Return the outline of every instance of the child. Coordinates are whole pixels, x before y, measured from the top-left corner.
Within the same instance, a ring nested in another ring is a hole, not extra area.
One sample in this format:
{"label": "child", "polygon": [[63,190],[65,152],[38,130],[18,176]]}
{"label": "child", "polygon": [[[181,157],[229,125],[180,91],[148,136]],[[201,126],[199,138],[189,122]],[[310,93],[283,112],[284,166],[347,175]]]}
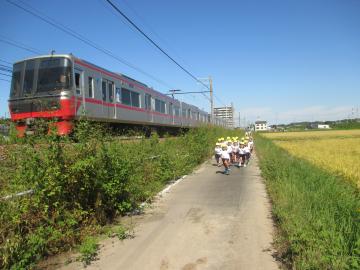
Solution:
{"label": "child", "polygon": [[245,161],[244,167],[246,167],[249,162],[250,158],[250,147],[248,145],[248,141],[245,141],[244,144]]}
{"label": "child", "polygon": [[221,145],[220,143],[216,143],[216,146],[214,151],[215,153],[215,157],[217,164],[218,167],[222,166],[221,165],[220,161],[222,150]]}
{"label": "child", "polygon": [[234,141],[232,148],[232,163],[236,163],[238,159],[239,146],[238,141]]}
{"label": "child", "polygon": [[229,154],[230,158],[230,162],[229,160],[230,163],[233,159],[233,144],[231,140],[229,140],[227,144],[227,150]]}
{"label": "child", "polygon": [[222,148],[221,156],[224,167],[225,167],[224,174],[229,175],[229,164],[230,156],[228,152],[228,147],[225,143],[224,145],[223,143]]}
{"label": "child", "polygon": [[244,163],[245,165],[245,157],[244,142],[242,141],[240,142],[239,153],[239,160],[238,167],[241,167]]}
{"label": "child", "polygon": [[250,149],[250,153],[252,153],[254,145],[253,139],[254,138],[250,137],[248,145]]}

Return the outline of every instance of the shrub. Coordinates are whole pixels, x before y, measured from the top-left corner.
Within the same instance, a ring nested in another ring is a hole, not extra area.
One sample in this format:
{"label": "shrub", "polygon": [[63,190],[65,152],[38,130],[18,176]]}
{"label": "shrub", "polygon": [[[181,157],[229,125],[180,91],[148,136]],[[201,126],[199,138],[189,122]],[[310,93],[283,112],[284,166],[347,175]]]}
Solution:
{"label": "shrub", "polygon": [[[9,192],[13,192],[33,189],[35,194],[8,201],[0,201],[0,267],[6,269],[30,268],[44,256],[51,255],[67,249],[83,241],[85,235],[98,233],[98,226],[110,222],[117,216],[136,209],[141,202],[151,199],[166,183],[184,174],[188,173],[198,164],[204,161],[212,153],[215,140],[218,136],[232,135],[225,129],[206,127],[193,129],[177,138],[169,138],[160,143],[156,134],[149,139],[136,142],[122,142],[108,135],[107,131],[93,123],[81,120],[75,130],[74,141],[54,135],[31,137],[20,140],[24,143],[15,147],[19,151],[12,151],[11,163],[16,169],[5,188]],[[84,261],[88,261],[94,246],[89,239],[84,248]]]}

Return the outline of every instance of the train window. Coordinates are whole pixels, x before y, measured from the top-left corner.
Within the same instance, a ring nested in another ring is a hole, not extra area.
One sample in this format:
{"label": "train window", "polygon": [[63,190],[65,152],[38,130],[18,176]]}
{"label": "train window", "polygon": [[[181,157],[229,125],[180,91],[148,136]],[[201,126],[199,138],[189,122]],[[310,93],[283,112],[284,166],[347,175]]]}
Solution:
{"label": "train window", "polygon": [[35,61],[33,60],[29,61],[27,61],[26,64],[24,79],[23,88],[23,95],[27,95],[32,93],[33,89],[34,77]]}
{"label": "train window", "polygon": [[149,94],[145,94],[145,109],[150,110],[151,110],[151,95]]}
{"label": "train window", "polygon": [[106,81],[103,80],[102,83],[102,100],[105,101],[106,101],[106,85],[107,85]]}
{"label": "train window", "polygon": [[131,106],[131,97],[130,90],[128,90],[124,88],[122,88],[121,91],[122,102],[123,104]]}
{"label": "train window", "polygon": [[108,82],[108,92],[109,102],[113,102],[114,96],[114,89],[113,85],[114,86],[113,82]]}
{"label": "train window", "polygon": [[94,79],[92,77],[88,77],[88,94],[90,98],[94,98]]}
{"label": "train window", "polygon": [[164,113],[165,115],[166,111],[166,106],[164,101],[157,99],[155,99],[155,111],[162,113]]}
{"label": "train window", "polygon": [[116,88],[116,92],[115,99],[116,97],[116,102],[119,103],[121,102],[121,88],[116,87],[118,88]]}
{"label": "train window", "polygon": [[130,90],[131,94],[131,105],[134,107],[140,107],[140,97],[139,93],[138,93],[131,91]]}
{"label": "train window", "polygon": [[24,63],[17,63],[19,64],[15,64],[13,68],[12,83],[11,92],[10,96],[12,97],[16,97],[20,94],[21,78],[21,73]]}
{"label": "train window", "polygon": [[161,107],[160,103],[161,101],[157,99],[155,99],[155,111],[160,112],[161,112]]}

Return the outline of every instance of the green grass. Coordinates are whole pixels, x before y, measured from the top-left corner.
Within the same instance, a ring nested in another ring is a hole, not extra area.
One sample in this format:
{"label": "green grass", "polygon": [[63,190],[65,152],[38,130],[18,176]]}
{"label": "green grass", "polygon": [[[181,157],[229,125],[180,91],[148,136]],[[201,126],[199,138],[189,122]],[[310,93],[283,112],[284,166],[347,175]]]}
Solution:
{"label": "green grass", "polygon": [[91,261],[95,260],[98,252],[99,246],[96,239],[93,237],[86,237],[83,242],[79,247],[79,251],[81,254],[80,258],[79,258],[83,263],[85,267],[91,263]]}
{"label": "green grass", "polygon": [[257,135],[256,140],[256,150],[260,160],[260,165],[273,205],[273,215],[279,229],[276,241],[276,245],[282,259],[291,269],[360,269],[360,200],[359,191],[342,179],[323,170],[305,161],[290,155],[285,151],[276,146],[269,140]]}

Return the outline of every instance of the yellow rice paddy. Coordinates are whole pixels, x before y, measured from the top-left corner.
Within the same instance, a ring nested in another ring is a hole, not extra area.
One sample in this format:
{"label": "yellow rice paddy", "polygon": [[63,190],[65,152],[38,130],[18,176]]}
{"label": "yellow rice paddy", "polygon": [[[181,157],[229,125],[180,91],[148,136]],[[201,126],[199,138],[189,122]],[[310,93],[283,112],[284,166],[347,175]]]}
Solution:
{"label": "yellow rice paddy", "polygon": [[300,132],[278,133],[272,133],[264,134],[264,136],[273,140],[275,144],[286,150],[291,154],[309,161],[318,166],[329,171],[343,176],[350,181],[354,183],[360,188],[360,130],[340,130],[338,131],[318,131]]}

